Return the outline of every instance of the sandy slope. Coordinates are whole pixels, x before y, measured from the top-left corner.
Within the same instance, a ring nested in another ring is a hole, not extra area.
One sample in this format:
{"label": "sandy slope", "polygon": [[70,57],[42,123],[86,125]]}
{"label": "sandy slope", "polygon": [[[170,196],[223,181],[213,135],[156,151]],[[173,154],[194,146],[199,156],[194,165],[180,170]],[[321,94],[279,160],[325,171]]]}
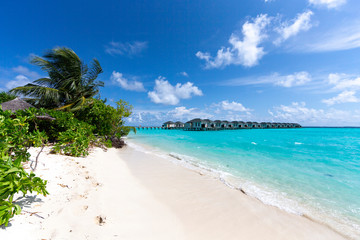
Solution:
{"label": "sandy slope", "polygon": [[[24,204],[23,214],[15,217],[8,228],[0,229],[0,239],[114,239],[280,239],[343,239],[341,236],[324,226],[313,222],[303,217],[292,215],[265,205],[256,200],[227,187],[219,181],[209,176],[202,175],[150,154],[146,154],[128,147],[120,150],[111,149],[106,152],[96,148],[88,158],[74,158],[43,153],[40,158],[37,174],[48,180],[49,197],[33,196],[18,200]],[[32,149],[33,157],[39,149]]]}

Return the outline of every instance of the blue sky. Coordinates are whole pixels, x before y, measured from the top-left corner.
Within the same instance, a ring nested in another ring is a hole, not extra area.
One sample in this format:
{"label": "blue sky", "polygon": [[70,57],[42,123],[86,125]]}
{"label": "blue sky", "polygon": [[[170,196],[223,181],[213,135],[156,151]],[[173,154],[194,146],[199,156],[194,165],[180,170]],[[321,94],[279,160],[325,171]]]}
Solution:
{"label": "blue sky", "polygon": [[43,55],[46,50],[59,46],[71,47],[86,63],[97,57],[105,71],[98,78],[107,84],[101,91],[101,96],[111,104],[118,99],[124,99],[134,106],[134,115],[126,121],[130,125],[158,125],[167,120],[187,120],[197,117],[214,119],[287,122],[295,122],[309,126],[360,126],[360,14],[360,2],[356,0],[291,0],[167,1],[136,1],[67,1],[9,1],[0,3],[0,89],[5,91],[17,86],[23,85],[45,75],[38,67],[29,64],[30,56]]}

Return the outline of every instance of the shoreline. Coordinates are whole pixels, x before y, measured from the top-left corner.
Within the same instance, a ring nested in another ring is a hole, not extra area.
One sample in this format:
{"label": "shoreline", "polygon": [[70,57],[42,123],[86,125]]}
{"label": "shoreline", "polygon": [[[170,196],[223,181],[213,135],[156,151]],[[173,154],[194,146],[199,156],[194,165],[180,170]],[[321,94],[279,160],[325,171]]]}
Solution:
{"label": "shoreline", "polygon": [[[326,223],[320,222],[310,216],[306,214],[301,214],[291,211],[289,211],[278,206],[266,203],[257,197],[250,194],[243,189],[234,186],[229,183],[212,170],[186,161],[184,162],[178,162],[182,160],[182,159],[175,155],[171,153],[166,155],[161,156],[157,156],[158,154],[151,151],[153,147],[145,144],[139,143],[135,143],[130,140],[131,144],[130,147],[134,148],[134,145],[143,149],[139,150],[137,147],[136,151],[140,151],[144,153],[156,156],[160,161],[162,160],[174,165],[178,166],[203,177],[208,178],[217,182],[216,184],[220,183],[224,188],[230,189],[238,193],[245,196],[251,200],[249,201],[254,201],[263,205],[267,208],[272,208],[285,214],[298,217],[303,218],[310,221],[315,224],[318,224],[338,234],[345,239],[353,239],[346,234],[336,230]],[[135,174],[140,178],[147,174],[141,173],[143,174]]]}
{"label": "shoreline", "polygon": [[346,216],[343,218],[338,218],[333,215],[327,215],[325,211],[320,211],[306,202],[298,202],[297,199],[282,195],[282,192],[276,189],[273,189],[262,186],[259,182],[250,181],[244,178],[234,175],[230,172],[217,168],[217,166],[202,164],[204,158],[193,159],[190,153],[181,153],[170,152],[156,146],[152,146],[151,143],[145,143],[136,141],[136,139],[131,138],[127,139],[131,146],[146,153],[153,154],[197,173],[201,175],[206,174],[212,176],[227,187],[238,191],[258,201],[267,206],[276,208],[289,214],[300,216],[312,221],[312,222],[323,225],[344,237],[350,239],[356,239],[360,238],[358,225],[351,225]]}
{"label": "shoreline", "polygon": [[[347,239],[326,226],[310,220],[305,217],[294,215],[265,204],[254,198],[228,187],[220,181],[210,176],[200,174],[151,154],[146,154],[127,146],[121,150],[110,149],[106,152],[95,148],[87,158],[78,158],[42,153],[36,173],[48,180],[49,197],[38,196],[29,198],[28,207],[24,207],[23,214],[13,218],[10,227],[0,230],[1,239],[52,239],[239,239],[240,235],[243,239]],[[36,153],[36,149],[32,149],[32,155]]]}

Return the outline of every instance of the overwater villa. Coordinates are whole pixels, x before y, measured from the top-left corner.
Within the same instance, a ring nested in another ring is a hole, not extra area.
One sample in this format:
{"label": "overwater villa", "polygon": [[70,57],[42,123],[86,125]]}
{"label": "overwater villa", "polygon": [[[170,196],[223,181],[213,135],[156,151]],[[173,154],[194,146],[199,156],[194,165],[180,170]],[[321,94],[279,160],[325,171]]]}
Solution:
{"label": "overwater villa", "polygon": [[184,128],[184,123],[183,123],[179,121],[175,122],[175,128],[179,129]]}
{"label": "overwater villa", "polygon": [[163,123],[162,127],[166,129],[175,129],[175,123],[171,121],[166,121],[168,122]]}
{"label": "overwater villa", "polygon": [[181,129],[189,131],[209,131],[213,130],[248,129],[259,129],[282,128],[299,128],[302,126],[296,123],[280,123],[260,122],[262,123],[247,121],[249,122],[237,121],[232,121],[230,122],[225,120],[221,121],[222,120],[217,120],[213,121],[209,119],[205,119],[195,118],[185,123],[179,122],[175,122],[170,121],[166,122],[162,125],[162,128],[167,129]]}

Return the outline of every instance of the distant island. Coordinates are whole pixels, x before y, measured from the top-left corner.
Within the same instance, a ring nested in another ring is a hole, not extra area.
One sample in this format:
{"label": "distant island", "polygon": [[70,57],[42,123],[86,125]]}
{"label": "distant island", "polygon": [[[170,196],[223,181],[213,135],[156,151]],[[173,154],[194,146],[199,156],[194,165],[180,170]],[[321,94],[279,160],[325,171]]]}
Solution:
{"label": "distant island", "polygon": [[297,123],[283,123],[261,122],[262,123],[255,122],[231,121],[221,120],[217,120],[213,121],[209,119],[204,119],[196,118],[185,123],[179,121],[175,122],[169,121],[163,123],[162,128],[167,129],[181,129],[189,131],[200,131],[223,130],[247,129],[263,129],[284,128],[301,128],[302,126]]}

